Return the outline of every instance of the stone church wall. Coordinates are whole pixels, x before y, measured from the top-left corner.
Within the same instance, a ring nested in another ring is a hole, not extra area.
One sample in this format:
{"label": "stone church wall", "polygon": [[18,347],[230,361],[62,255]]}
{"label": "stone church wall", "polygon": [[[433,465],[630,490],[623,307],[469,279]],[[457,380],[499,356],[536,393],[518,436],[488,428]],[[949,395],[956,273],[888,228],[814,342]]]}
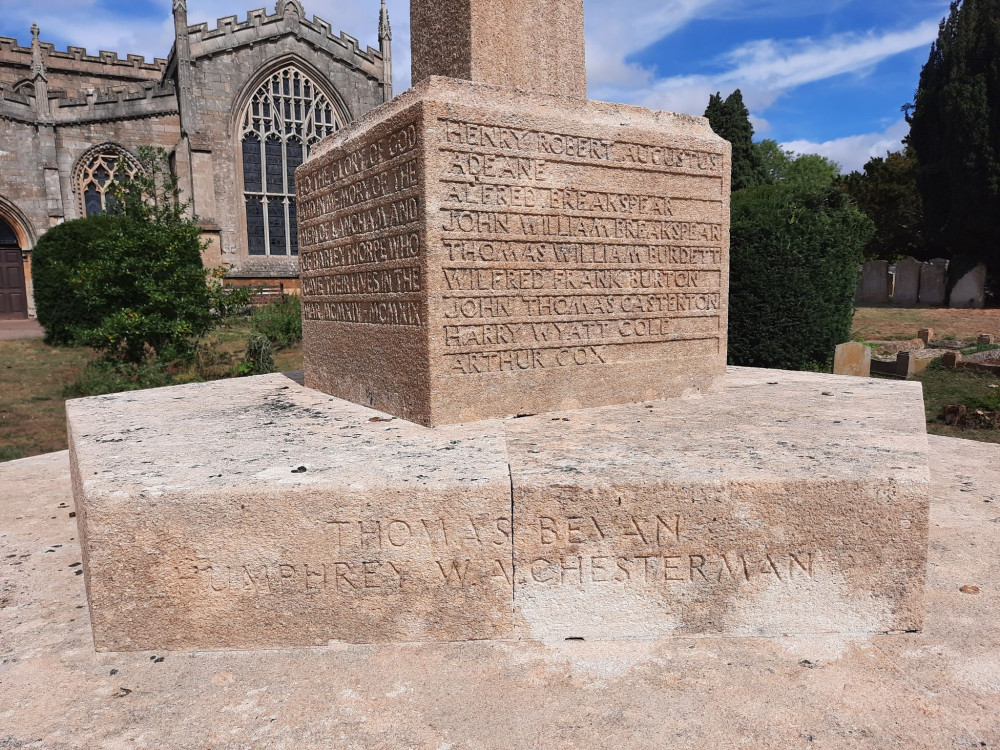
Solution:
{"label": "stone church wall", "polygon": [[379,22],[381,49],[361,49],[355,37],[334,33],[329,23],[318,18],[307,18],[298,0],[279,0],[273,12],[252,9],[245,17],[227,16],[214,24],[187,25],[185,2],[175,3],[175,43],[167,58],[149,61],[140,56],[101,51],[94,56],[75,46],[63,51],[39,39],[39,29],[33,28],[32,46],[20,46],[15,39],[0,37],[0,216],[12,224],[22,242],[30,301],[30,249],[49,227],[84,215],[78,179],[80,159],[106,143],[134,154],[141,145],[165,148],[213,249],[205,263],[230,265],[232,277],[242,283],[283,283],[295,289],[299,265],[295,256],[253,256],[248,255],[240,134],[245,107],[254,91],[272,73],[291,63],[313,79],[328,93],[346,124],[391,97],[391,33],[384,7]]}

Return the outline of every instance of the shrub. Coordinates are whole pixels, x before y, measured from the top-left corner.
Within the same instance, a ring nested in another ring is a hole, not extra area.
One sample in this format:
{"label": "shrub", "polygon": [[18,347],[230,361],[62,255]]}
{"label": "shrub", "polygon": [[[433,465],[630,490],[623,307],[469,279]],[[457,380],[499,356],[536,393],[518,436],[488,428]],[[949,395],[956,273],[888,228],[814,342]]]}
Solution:
{"label": "shrub", "polygon": [[68,222],[50,229],[38,242],[32,254],[32,274],[38,321],[45,330],[45,342],[51,345],[71,345],[75,343],[75,331],[79,329],[93,329],[100,325],[102,318],[99,311],[73,290],[79,283],[79,269],[101,258],[118,223],[108,215],[99,215],[88,219]]}
{"label": "shrub", "polygon": [[222,318],[248,314],[253,296],[261,292],[260,287],[226,285],[224,280],[228,270],[225,266],[209,270],[208,277],[210,300],[210,306],[217,317]]}
{"label": "shrub", "polygon": [[72,381],[63,388],[63,395],[67,398],[76,398],[109,394],[171,385],[175,383],[176,372],[161,360],[155,359],[145,362],[136,363],[103,359],[98,359],[79,370]]}
{"label": "shrub", "polygon": [[732,233],[729,356],[731,364],[797,370],[828,369],[837,345],[850,339],[854,295],[863,251],[874,230],[873,223],[854,206],[842,191],[826,189],[803,189],[776,183],[733,193],[732,201]]}
{"label": "shrub", "polygon": [[302,323],[301,300],[297,295],[284,295],[279,299],[255,311],[251,323],[251,328],[253,332],[268,339],[276,350],[282,350],[293,346],[302,341]]}
{"label": "shrub", "polygon": [[239,376],[251,376],[271,373],[275,372],[274,351],[272,344],[266,337],[259,335],[254,335],[249,338],[243,360],[235,366],[235,374]]}
{"label": "shrub", "polygon": [[185,217],[186,206],[178,202],[176,177],[169,175],[162,152],[144,148],[140,155],[147,175],[116,187],[114,213],[82,219],[54,228],[41,238],[32,255],[38,317],[50,343],[85,345],[103,351],[107,358],[137,364],[155,356],[168,359],[189,357],[195,349],[195,340],[212,326],[210,294],[202,264],[200,232],[193,219]]}

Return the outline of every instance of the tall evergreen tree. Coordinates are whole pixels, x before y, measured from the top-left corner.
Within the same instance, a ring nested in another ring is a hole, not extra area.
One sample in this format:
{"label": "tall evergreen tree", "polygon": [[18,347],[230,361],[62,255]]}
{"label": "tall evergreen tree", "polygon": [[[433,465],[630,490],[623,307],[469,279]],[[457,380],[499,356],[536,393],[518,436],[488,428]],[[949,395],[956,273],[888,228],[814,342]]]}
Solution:
{"label": "tall evergreen tree", "polygon": [[749,118],[749,112],[743,100],[741,90],[737,89],[723,101],[720,93],[711,96],[705,115],[715,133],[731,143],[733,152],[732,173],[732,187],[733,191],[764,184],[768,180],[758,152],[753,142],[754,130]]}
{"label": "tall evergreen tree", "polygon": [[912,256],[920,260],[929,260],[941,251],[927,247],[924,237],[922,204],[917,185],[917,164],[911,148],[899,152],[892,152],[883,157],[875,157],[867,162],[862,172],[854,172],[841,179],[841,185],[856,202],[858,206],[875,224],[877,230],[864,252],[866,259],[876,259],[894,262],[901,256]]}
{"label": "tall evergreen tree", "polygon": [[987,263],[994,278],[1000,277],[1000,0],[957,0],[940,26],[939,36],[922,71],[914,104],[906,107],[911,128],[909,141],[918,161],[918,181],[930,241],[952,260],[951,276],[953,281],[979,262]]}

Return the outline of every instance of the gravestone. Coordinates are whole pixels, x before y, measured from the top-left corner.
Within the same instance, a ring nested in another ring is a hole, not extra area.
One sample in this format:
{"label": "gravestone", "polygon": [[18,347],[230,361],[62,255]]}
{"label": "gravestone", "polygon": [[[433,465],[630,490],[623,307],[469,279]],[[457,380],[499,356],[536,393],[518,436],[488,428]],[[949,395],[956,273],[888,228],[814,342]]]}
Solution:
{"label": "gravestone", "polygon": [[985,286],[987,270],[985,264],[979,264],[962,277],[954,286],[949,298],[949,307],[953,309],[982,309],[985,305]]}
{"label": "gravestone", "polygon": [[553,410],[606,405],[710,392],[721,387],[726,361],[728,274],[730,147],[700,118],[585,100],[581,1],[573,0],[444,3],[416,1],[412,4],[415,87],[320,145],[298,173],[306,383],[310,387],[429,426]]}
{"label": "gravestone", "polygon": [[840,375],[869,377],[871,372],[872,352],[871,348],[859,342],[848,342],[836,346],[833,371],[835,375]]}
{"label": "gravestone", "polygon": [[891,278],[886,261],[876,260],[863,263],[861,282],[856,299],[860,305],[883,305],[888,304],[891,292]]}
{"label": "gravestone", "polygon": [[947,262],[943,265],[932,263],[923,264],[920,277],[919,305],[929,307],[940,307],[944,305],[946,300],[947,272]]}
{"label": "gravestone", "polygon": [[923,264],[911,257],[907,257],[897,263],[894,279],[892,301],[893,306],[915,306],[918,302],[921,271]]}
{"label": "gravestone", "polygon": [[[277,375],[85,399],[67,404],[73,484],[95,643],[102,650],[262,648],[348,643],[591,638],[620,639],[709,634],[878,633],[918,630],[922,625],[928,515],[928,477],[922,392],[918,384],[725,367],[730,153],[703,119],[585,100],[576,74],[557,68],[583,58],[579,0],[413,2],[413,19],[453,19],[454,39],[431,51],[415,43],[415,70],[465,75],[469,81],[432,76],[318,147],[299,173],[306,386]],[[536,57],[528,41],[492,39],[497,18],[528,19],[534,32],[557,46],[565,23],[572,45]],[[484,70],[480,45],[487,45],[497,70]]]}

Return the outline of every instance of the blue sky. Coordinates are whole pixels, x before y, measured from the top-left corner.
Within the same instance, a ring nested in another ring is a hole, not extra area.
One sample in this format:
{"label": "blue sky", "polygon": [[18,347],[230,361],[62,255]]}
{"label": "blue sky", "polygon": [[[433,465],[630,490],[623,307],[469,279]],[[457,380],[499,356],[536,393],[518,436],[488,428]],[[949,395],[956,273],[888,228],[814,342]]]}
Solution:
{"label": "blue sky", "polygon": [[[907,129],[899,108],[911,100],[939,22],[948,11],[948,0],[628,0],[585,0],[590,97],[702,115],[710,93],[742,89],[760,138],[771,138],[798,152],[820,153],[840,162],[846,170],[860,168],[869,157],[898,146]],[[86,47],[93,53],[101,48],[164,57],[172,41],[171,0],[0,0],[0,34],[28,42],[31,21],[38,21],[44,39],[64,48],[68,43]],[[379,0],[303,0],[307,14],[315,14],[375,47]],[[390,0],[398,89],[409,85],[408,0]],[[192,24],[234,14],[241,17],[258,4],[247,0],[187,0]]]}

